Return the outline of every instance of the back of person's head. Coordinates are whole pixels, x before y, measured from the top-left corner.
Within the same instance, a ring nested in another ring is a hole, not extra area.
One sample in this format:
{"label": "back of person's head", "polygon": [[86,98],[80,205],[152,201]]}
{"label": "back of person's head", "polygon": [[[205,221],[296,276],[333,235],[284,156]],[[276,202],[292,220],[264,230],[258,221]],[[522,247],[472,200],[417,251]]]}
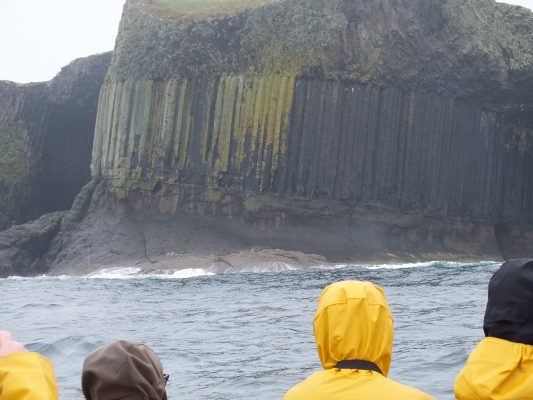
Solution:
{"label": "back of person's head", "polygon": [[533,345],[533,259],[513,259],[505,262],[490,280],[488,292],[488,301],[484,321],[484,331],[486,336],[494,337],[518,343]]}
{"label": "back of person's head", "polygon": [[317,311],[314,320],[314,330],[319,356],[324,369],[334,368],[338,362],[348,360],[362,360],[371,362],[377,365],[384,375],[388,374],[391,360],[393,335],[393,320],[383,291],[380,287],[369,282],[355,281],[341,281],[330,285],[325,288],[319,298]]}
{"label": "back of person's head", "polygon": [[82,387],[84,395],[87,400],[166,400],[166,381],[161,362],[150,348],[140,343],[122,340],[114,342],[99,348],[87,356],[83,364],[82,379]]}

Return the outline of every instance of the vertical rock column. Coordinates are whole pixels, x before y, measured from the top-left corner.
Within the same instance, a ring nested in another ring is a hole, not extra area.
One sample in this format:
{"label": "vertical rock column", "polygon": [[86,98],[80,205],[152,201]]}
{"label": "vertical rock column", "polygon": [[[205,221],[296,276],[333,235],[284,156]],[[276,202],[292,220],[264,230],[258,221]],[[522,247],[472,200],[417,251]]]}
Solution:
{"label": "vertical rock column", "polygon": [[528,201],[532,160],[525,148],[527,132],[514,127],[498,114],[486,111],[474,104],[444,96],[333,80],[298,79],[285,75],[251,76],[242,75],[211,78],[172,79],[164,82],[145,80],[108,81],[102,89],[93,157],[93,175],[104,177],[110,185],[125,196],[131,188],[151,190],[156,181],[185,188],[189,185],[273,193],[288,197],[331,199],[379,205],[401,210],[495,222],[532,216]]}
{"label": "vertical rock column", "polygon": [[280,166],[280,159],[286,151],[287,140],[286,135],[292,101],[294,82],[294,77],[274,75],[266,77],[242,76],[207,79],[170,80],[166,82],[139,81],[107,82],[102,89],[93,154],[92,176],[102,177],[117,187],[127,188],[131,182],[143,180],[156,180],[171,184],[203,184],[263,191],[270,189]]}

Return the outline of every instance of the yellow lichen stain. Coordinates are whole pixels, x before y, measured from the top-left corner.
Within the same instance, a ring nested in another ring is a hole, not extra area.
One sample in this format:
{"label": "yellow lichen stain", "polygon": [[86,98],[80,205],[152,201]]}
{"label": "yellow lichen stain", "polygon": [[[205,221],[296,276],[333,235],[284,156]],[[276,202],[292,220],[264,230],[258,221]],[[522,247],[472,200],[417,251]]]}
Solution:
{"label": "yellow lichen stain", "polygon": [[258,77],[257,91],[255,97],[252,128],[251,137],[251,156],[255,155],[256,152],[257,142],[260,126],[260,119],[262,115],[263,101],[264,94],[265,88],[265,77]]}
{"label": "yellow lichen stain", "polygon": [[230,147],[232,135],[233,120],[237,83],[238,85],[238,78],[234,77],[227,77],[222,79],[224,87],[224,94],[222,97],[223,100],[219,134],[218,135],[218,155],[214,170],[215,175],[221,172],[227,172],[229,168],[230,156]]}
{"label": "yellow lichen stain", "polygon": [[162,120],[160,138],[160,145],[158,154],[160,167],[163,171],[167,167],[165,164],[165,160],[167,152],[171,151],[173,144],[173,138],[175,122],[175,115],[177,103],[177,99],[178,81],[174,79],[170,79],[166,85],[164,99]]}
{"label": "yellow lichen stain", "polygon": [[143,104],[142,117],[145,119],[142,121],[142,126],[140,136],[138,151],[139,160],[143,160],[147,161],[147,158],[150,152],[150,138],[152,134],[152,128],[151,124],[152,120],[153,96],[153,90],[154,82],[151,80],[146,80],[143,85],[143,89],[141,95],[143,99]]}
{"label": "yellow lichen stain", "polygon": [[129,192],[128,188],[118,187],[114,190],[116,198],[120,200],[125,200],[128,198]]}
{"label": "yellow lichen stain", "polygon": [[193,111],[192,108],[193,98],[192,100],[193,93],[185,90],[184,106],[182,132],[182,142],[180,145],[180,149],[178,158],[179,160],[179,170],[185,169],[188,163],[188,148],[190,132],[192,120],[192,115]]}
{"label": "yellow lichen stain", "polygon": [[277,115],[279,108],[279,104],[283,102],[283,99],[280,98],[280,91],[282,88],[282,77],[278,76],[274,76],[272,79],[272,89],[270,101],[270,105],[268,114],[267,131],[267,145],[273,145],[277,134],[276,129]]}
{"label": "yellow lichen stain", "polygon": [[154,88],[154,103],[153,110],[151,114],[151,125],[149,130],[150,132],[150,147],[148,155],[148,163],[153,168],[157,167],[162,167],[162,163],[160,158],[161,148],[163,144],[161,141],[161,131],[163,128],[164,108],[165,104],[165,97],[164,95],[165,91],[161,84],[156,84]]}
{"label": "yellow lichen stain", "polygon": [[294,94],[295,84],[296,80],[294,76],[289,76],[287,83],[287,93],[286,93],[284,106],[282,112],[282,119],[280,132],[281,136],[280,147],[280,155],[286,154],[287,146],[287,131],[289,126],[290,116],[292,108]]}
{"label": "yellow lichen stain", "polygon": [[241,165],[245,159],[245,144],[248,130],[252,127],[253,112],[254,106],[251,101],[255,98],[256,77],[249,77],[244,80],[244,102],[242,103],[243,113],[239,127],[239,137],[237,161],[237,170],[241,173]]}
{"label": "yellow lichen stain", "polygon": [[215,96],[216,90],[215,86],[216,84],[216,80],[209,80],[207,87],[206,100],[207,106],[206,111],[204,117],[204,130],[202,134],[202,154],[201,154],[203,162],[207,163],[210,152],[210,139],[213,133],[208,129],[211,127],[210,120],[211,113],[211,109],[213,102],[213,97]]}
{"label": "yellow lichen stain", "polygon": [[222,197],[221,191],[216,187],[212,185],[208,185],[206,186],[205,195],[205,200],[210,203],[219,203]]}
{"label": "yellow lichen stain", "polygon": [[[220,178],[226,174],[238,174],[231,178],[234,185],[251,175],[256,179],[261,190],[269,190],[280,162],[287,149],[287,130],[289,125],[295,82],[295,76],[274,74],[267,76],[246,75],[224,76],[212,80],[203,86],[207,92],[197,92],[187,79],[171,79],[165,82],[142,81],[133,83],[135,89],[127,91],[129,96],[135,96],[131,101],[132,108],[130,140],[118,142],[114,145],[129,146],[125,153],[137,154],[139,161],[137,165],[127,164],[120,166],[105,166],[104,174],[112,181],[116,178],[127,178],[119,183],[115,181],[117,196],[124,199],[132,189],[151,192],[152,186],[146,183],[158,181],[171,185],[182,186],[179,180],[180,172],[188,167],[189,160],[198,160],[206,165],[208,174],[205,185],[211,187],[205,193],[207,205],[220,201],[219,191],[212,189],[218,187]],[[192,121],[201,117],[206,119],[201,126],[201,132],[192,132]],[[192,134],[201,135],[200,146],[188,145]],[[111,138],[106,137],[107,146],[113,146]],[[168,153],[172,155],[170,165],[166,162]],[[246,171],[242,168],[244,161],[248,161]],[[192,108],[195,104],[204,104],[204,107]],[[111,129],[114,121],[108,121],[108,125]],[[109,95],[115,95],[112,86]],[[270,171],[264,171],[268,164]],[[109,153],[111,149],[101,149]],[[196,96],[204,96],[201,100]],[[136,137],[134,146],[132,141]],[[271,177],[264,181],[264,177]]]}
{"label": "yellow lichen stain", "polygon": [[241,162],[236,159],[238,156],[238,152],[235,147],[240,145],[240,141],[244,138],[241,130],[241,122],[243,110],[244,107],[242,102],[245,80],[243,76],[238,76],[240,77],[236,77],[237,81],[237,90],[236,94],[234,118],[233,123],[231,135],[232,135],[232,140],[235,144],[231,156],[230,162],[232,166],[238,171],[238,166]]}
{"label": "yellow lichen stain", "polygon": [[280,83],[278,97],[274,129],[273,127],[274,134],[271,142],[272,146],[272,158],[270,180],[269,185],[273,184],[272,183],[275,172],[277,170],[279,161],[281,144],[281,138],[284,133],[282,130],[282,120],[284,111],[284,107],[287,102],[288,81],[288,77],[283,76]]}
{"label": "yellow lichen stain", "polygon": [[270,142],[270,138],[273,136],[271,122],[275,116],[275,108],[274,104],[277,100],[277,92],[276,94],[278,80],[276,75],[266,78],[266,88],[263,100],[262,98],[263,106],[258,135],[258,150],[257,159],[256,178],[259,183],[260,190],[264,190],[263,174],[267,160],[267,152]]}
{"label": "yellow lichen stain", "polygon": [[139,166],[138,166],[132,171],[131,175],[133,179],[137,180],[141,179],[142,175],[142,168]]}
{"label": "yellow lichen stain", "polygon": [[265,158],[266,150],[267,129],[268,119],[272,111],[272,97],[274,81],[273,76],[265,77],[265,89],[261,100],[262,104],[260,123],[257,134],[258,140],[256,174],[256,178],[259,183],[260,190],[265,189],[262,181],[263,173],[265,168],[266,160]]}
{"label": "yellow lichen stain", "polygon": [[255,198],[252,198],[246,197],[243,202],[243,206],[244,212],[248,215],[258,213],[262,211],[265,207],[265,206],[264,202],[259,200]]}
{"label": "yellow lichen stain", "polygon": [[[180,165],[182,164],[181,160],[182,148],[181,150],[182,133],[184,130],[184,113],[186,113],[186,97],[188,82],[187,80],[179,80],[178,98],[177,113],[175,126],[175,130],[173,136],[174,147],[173,150],[174,159],[172,164],[174,169],[179,169]],[[174,165],[177,160],[178,165]]]}
{"label": "yellow lichen stain", "polygon": [[225,84],[225,79],[221,78],[218,85],[217,94],[215,105],[213,127],[213,131],[211,135],[211,143],[209,157],[208,156],[209,166],[214,168],[216,161],[216,154],[218,143],[218,138],[220,130],[221,121],[223,108],[223,104]]}

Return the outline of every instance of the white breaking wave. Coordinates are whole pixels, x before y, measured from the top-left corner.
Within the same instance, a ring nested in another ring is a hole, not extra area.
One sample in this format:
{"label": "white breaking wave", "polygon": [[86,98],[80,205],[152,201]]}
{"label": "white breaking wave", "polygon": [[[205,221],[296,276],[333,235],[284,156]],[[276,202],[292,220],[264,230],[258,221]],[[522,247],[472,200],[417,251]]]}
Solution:
{"label": "white breaking wave", "polygon": [[365,264],[355,264],[357,263],[349,264],[343,264],[321,265],[313,266],[312,269],[333,270],[349,268],[359,268],[372,270],[383,269],[399,269],[412,268],[429,267],[433,266],[439,262],[434,262],[421,262],[415,263],[393,264],[375,264],[371,265]]}
{"label": "white breaking wave", "polygon": [[131,267],[116,267],[112,268],[108,268],[104,269],[88,274],[84,276],[85,278],[98,279],[129,279],[138,277],[143,275],[140,273],[142,272],[141,268]]}
{"label": "white breaking wave", "polygon": [[201,268],[187,268],[189,269],[175,270],[172,274],[168,275],[163,274],[157,276],[163,278],[183,279],[201,276],[210,276],[215,275],[215,273],[206,271]]}
{"label": "white breaking wave", "polygon": [[438,262],[418,262],[416,263],[391,264],[368,265],[364,265],[362,266],[363,268],[372,270],[379,269],[397,269],[416,268],[429,267],[433,266]]}
{"label": "white breaking wave", "polygon": [[135,267],[117,267],[113,268],[109,268],[94,272],[84,276],[84,278],[93,279],[144,279],[148,278],[165,279],[184,279],[202,276],[214,275],[214,273],[206,271],[201,268],[192,268],[177,270],[173,270],[148,274],[144,273],[141,268]]}
{"label": "white breaking wave", "polygon": [[3,279],[8,280],[18,280],[16,281],[22,280],[26,280],[30,278],[19,276],[7,276],[9,277]]}
{"label": "white breaking wave", "polygon": [[6,278],[0,278],[0,280],[4,280],[2,279],[9,280],[21,281],[34,280],[46,280],[50,279],[59,280],[63,280],[72,279],[72,277],[70,276],[65,275],[55,276],[49,276],[45,274],[44,275],[34,276],[29,277],[23,276],[9,276]]}
{"label": "white breaking wave", "polygon": [[51,276],[43,275],[36,277],[25,277],[11,276],[4,279],[23,281],[27,280],[40,279],[67,280],[65,279],[100,279],[117,280],[138,279],[161,279],[165,280],[178,279],[184,279],[228,273],[278,273],[294,271],[304,271],[309,269],[320,270],[335,270],[349,268],[372,270],[402,269],[436,267],[450,268],[471,267],[488,267],[500,265],[501,262],[492,261],[466,262],[437,261],[406,263],[382,264],[342,264],[318,265],[310,267],[296,266],[288,263],[276,261],[277,262],[267,262],[241,267],[214,265],[207,269],[199,268],[174,269],[147,273],[138,267],[118,267],[106,268],[80,277],[63,275],[61,276]]}
{"label": "white breaking wave", "polygon": [[402,269],[413,268],[432,267],[441,266],[450,267],[454,267],[485,266],[489,266],[499,264],[498,262],[492,261],[482,261],[473,263],[469,263],[448,261],[431,261],[427,262],[406,263],[390,264],[384,264],[366,265],[362,265],[361,267],[372,270],[383,269]]}
{"label": "white breaking wave", "polygon": [[316,269],[327,270],[331,270],[342,269],[351,267],[355,267],[358,265],[352,264],[333,264],[329,265],[319,265],[311,267],[311,268]]}

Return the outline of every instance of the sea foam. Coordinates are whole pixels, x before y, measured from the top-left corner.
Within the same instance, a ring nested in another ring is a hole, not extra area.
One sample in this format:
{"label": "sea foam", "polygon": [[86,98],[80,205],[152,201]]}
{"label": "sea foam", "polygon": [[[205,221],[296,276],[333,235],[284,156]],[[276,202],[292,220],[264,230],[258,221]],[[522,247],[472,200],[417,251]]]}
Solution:
{"label": "sea foam", "polygon": [[137,267],[115,267],[113,268],[108,268],[97,271],[84,276],[84,278],[93,279],[107,279],[111,280],[138,279],[144,279],[148,278],[157,279],[184,279],[202,276],[214,275],[214,273],[206,271],[201,268],[192,268],[177,270],[172,270],[161,272],[146,274],[148,273],[143,273],[142,269]]}
{"label": "sea foam", "polygon": [[[174,269],[155,271],[147,273],[138,267],[129,267],[123,266],[106,268],[84,275],[80,279],[101,279],[116,280],[139,279],[160,279],[164,280],[183,279],[229,273],[279,273],[295,271],[316,270],[339,270],[349,268],[372,270],[387,270],[421,268],[454,268],[487,267],[499,265],[501,263],[494,261],[462,262],[440,261],[416,262],[412,263],[368,264],[345,263],[341,264],[318,265],[309,267],[298,266],[278,261],[254,264],[244,267],[233,268],[232,266],[212,266],[206,269],[202,268],[196,268]],[[36,279],[51,279],[55,280],[76,279],[81,277],[63,275],[55,276],[42,275],[34,278],[13,276],[5,279],[24,281]]]}

